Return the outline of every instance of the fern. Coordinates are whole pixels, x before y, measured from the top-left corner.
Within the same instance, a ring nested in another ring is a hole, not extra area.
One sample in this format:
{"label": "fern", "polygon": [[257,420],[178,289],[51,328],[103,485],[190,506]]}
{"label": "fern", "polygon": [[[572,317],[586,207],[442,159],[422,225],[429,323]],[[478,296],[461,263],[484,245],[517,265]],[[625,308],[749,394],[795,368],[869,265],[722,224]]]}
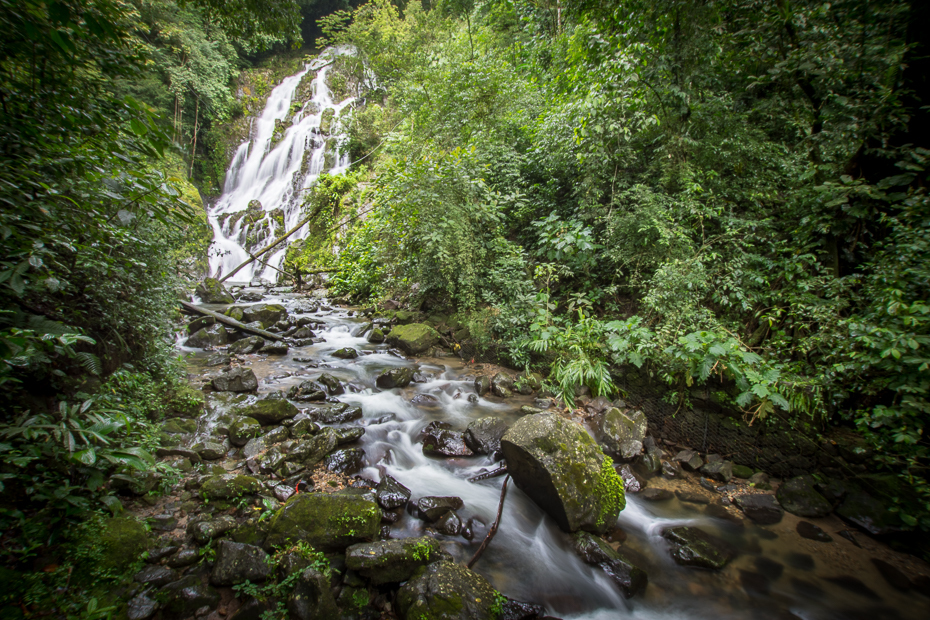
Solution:
{"label": "fern", "polygon": [[88,352],[77,352],[75,356],[82,368],[93,375],[99,376],[102,370],[102,365],[98,356]]}

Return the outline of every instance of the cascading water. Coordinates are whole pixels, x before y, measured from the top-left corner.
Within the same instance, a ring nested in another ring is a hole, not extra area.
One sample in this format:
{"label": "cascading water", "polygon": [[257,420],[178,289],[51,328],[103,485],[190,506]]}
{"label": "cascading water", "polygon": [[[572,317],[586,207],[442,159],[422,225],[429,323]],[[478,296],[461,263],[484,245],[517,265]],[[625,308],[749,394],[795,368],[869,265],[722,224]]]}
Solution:
{"label": "cascading water", "polygon": [[[214,234],[214,240],[210,250],[210,274],[219,277],[230,272],[277,236],[295,226],[302,219],[301,206],[306,189],[313,185],[321,173],[340,174],[349,167],[348,155],[339,151],[341,113],[356,99],[351,97],[337,103],[325,80],[335,58],[350,51],[344,48],[329,48],[298,73],[285,79],[271,92],[261,116],[255,119],[248,139],[238,147],[227,173],[223,194],[207,212]],[[254,262],[236,273],[236,280],[248,281],[255,277],[275,282],[286,251],[286,244],[270,255],[261,257],[266,264]],[[307,226],[294,234],[293,239],[304,238]],[[307,93],[306,101],[301,101],[301,93]],[[308,89],[305,81],[312,75]]]}

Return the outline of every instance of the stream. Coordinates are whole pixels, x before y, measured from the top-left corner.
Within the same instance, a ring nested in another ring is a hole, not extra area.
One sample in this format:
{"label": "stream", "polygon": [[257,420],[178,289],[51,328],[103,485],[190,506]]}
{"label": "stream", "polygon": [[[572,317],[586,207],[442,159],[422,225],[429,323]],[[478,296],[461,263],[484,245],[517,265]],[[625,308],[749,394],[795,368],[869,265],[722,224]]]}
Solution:
{"label": "stream", "polygon": [[[543,604],[551,615],[567,619],[787,618],[820,619],[863,618],[923,618],[927,602],[921,595],[894,590],[868,561],[879,544],[858,533],[863,550],[833,533],[846,527],[834,517],[816,521],[835,538],[832,544],[802,539],[794,530],[799,519],[789,514],[777,526],[758,526],[708,493],[708,505],[678,501],[648,502],[631,493],[617,523],[624,552],[649,574],[649,584],[644,593],[626,601],[611,580],[598,568],[582,562],[569,545],[569,537],[511,481],[498,534],[474,568],[509,598]],[[456,357],[404,359],[358,335],[367,320],[343,308],[306,314],[297,313],[299,296],[288,293],[268,296],[262,301],[285,304],[293,318],[307,316],[326,327],[314,330],[323,341],[306,347],[292,347],[286,356],[242,356],[259,379],[259,395],[287,388],[327,372],[346,384],[346,393],[337,399],[362,408],[364,417],[353,424],[366,428],[360,444],[366,455],[366,466],[358,475],[376,482],[387,473],[412,490],[411,501],[426,495],[453,495],[464,499],[461,520],[478,519],[473,541],[433,534],[460,563],[469,561],[496,516],[503,477],[472,483],[466,479],[499,465],[489,457],[439,458],[424,455],[417,435],[424,426],[434,420],[446,421],[459,431],[477,417],[496,416],[510,423],[518,419],[520,406],[532,403],[532,396],[473,398],[475,372]],[[661,530],[673,525],[695,525],[722,538],[738,550],[738,556],[721,571],[705,571],[674,564]],[[374,379],[387,368],[414,365],[427,380],[402,389],[379,390]],[[207,414],[200,420],[199,437],[208,438],[217,419],[228,410],[226,394],[210,395]],[[407,514],[391,527],[391,538],[424,535],[426,523]],[[649,486],[695,490],[697,478],[671,481],[659,476],[649,479]],[[208,352],[183,348],[193,372],[204,373],[202,363]],[[361,354],[354,360],[337,359],[331,354],[342,347],[352,347]],[[425,404],[411,404],[414,395],[429,394]]]}

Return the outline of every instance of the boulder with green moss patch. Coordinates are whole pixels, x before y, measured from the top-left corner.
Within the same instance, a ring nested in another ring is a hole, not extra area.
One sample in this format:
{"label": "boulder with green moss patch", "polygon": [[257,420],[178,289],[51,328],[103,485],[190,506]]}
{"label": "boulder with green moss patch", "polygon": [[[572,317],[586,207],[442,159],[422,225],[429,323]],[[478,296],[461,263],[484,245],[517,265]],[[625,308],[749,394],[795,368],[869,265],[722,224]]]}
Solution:
{"label": "boulder with green moss patch", "polygon": [[249,476],[233,474],[226,474],[213,476],[204,481],[201,490],[204,497],[211,500],[226,500],[256,493],[260,490],[260,484],[258,480]]}
{"label": "boulder with green moss patch", "polygon": [[207,278],[196,287],[195,294],[201,299],[203,303],[218,304],[231,304],[235,302],[232,296],[219,280],[212,278]]}
{"label": "boulder with green moss patch", "polygon": [[614,470],[611,459],[606,456],[581,426],[552,413],[541,413],[522,417],[501,438],[501,448],[510,473],[515,483],[554,519],[563,530],[571,532],[581,530],[601,534],[614,524],[625,504],[623,482]]}
{"label": "boulder with green moss patch", "polygon": [[254,418],[246,416],[240,416],[230,425],[229,432],[230,442],[235,446],[240,447],[246,445],[252,439],[260,435],[262,430],[259,422]]}
{"label": "boulder with green moss patch", "polygon": [[386,338],[387,342],[392,345],[411,355],[423,354],[438,343],[441,335],[432,328],[424,324],[415,323],[406,325],[399,325],[393,328]]}
{"label": "boulder with green moss patch", "polygon": [[236,413],[247,418],[252,418],[260,424],[266,426],[278,424],[284,420],[293,418],[300,412],[295,406],[286,400],[282,399],[266,398],[236,409]]}
{"label": "boulder with green moss patch", "polygon": [[407,581],[421,567],[436,561],[445,556],[437,540],[427,537],[384,540],[354,545],[346,549],[346,566],[367,578],[375,585]]}
{"label": "boulder with green moss patch", "polygon": [[266,548],[281,547],[303,540],[319,550],[341,550],[350,545],[376,538],[380,530],[381,511],[377,504],[362,497],[345,494],[302,493],[291,498],[273,517],[265,543]]}
{"label": "boulder with green moss patch", "polygon": [[282,319],[287,317],[287,310],[281,304],[267,304],[263,303],[254,305],[244,309],[243,313],[244,317],[244,322],[249,323],[256,321],[261,322],[263,326],[268,327]]}
{"label": "boulder with green moss patch", "polygon": [[184,346],[192,348],[205,348],[226,345],[229,339],[229,335],[227,330],[223,325],[215,324],[203,328],[197,331],[185,341]]}
{"label": "boulder with green moss patch", "polygon": [[136,520],[125,518],[111,518],[106,521],[100,536],[100,541],[102,545],[102,556],[99,566],[101,572],[110,570],[116,573],[124,570],[131,564],[139,559],[142,553],[149,548],[149,534],[144,525]]}
{"label": "boulder with green moss patch", "polygon": [[497,616],[495,608],[498,595],[496,591],[485,578],[463,566],[452,562],[437,562],[421,568],[413,576],[398,592],[397,603],[402,618],[406,620],[491,620]]}

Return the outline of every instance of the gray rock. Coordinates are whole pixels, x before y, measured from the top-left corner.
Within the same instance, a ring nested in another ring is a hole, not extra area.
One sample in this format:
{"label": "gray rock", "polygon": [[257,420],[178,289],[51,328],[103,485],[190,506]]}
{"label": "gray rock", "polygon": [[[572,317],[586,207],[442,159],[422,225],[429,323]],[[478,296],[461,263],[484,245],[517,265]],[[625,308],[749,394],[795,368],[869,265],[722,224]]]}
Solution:
{"label": "gray rock", "polygon": [[203,349],[211,347],[226,345],[229,340],[229,334],[227,330],[223,325],[216,324],[201,329],[196,332],[185,341],[184,346],[192,348],[199,348]]}
{"label": "gray rock", "polygon": [[490,388],[492,393],[498,397],[507,398],[512,397],[513,383],[513,378],[507,374],[502,372],[499,372],[490,379]]}
{"label": "gray rock", "polygon": [[307,568],[302,572],[292,593],[288,598],[287,607],[291,617],[300,620],[330,620],[341,617],[332,593],[330,582],[322,573],[312,568]]}
{"label": "gray rock", "polygon": [[614,524],[625,503],[623,483],[614,470],[611,462],[581,426],[552,413],[542,413],[521,417],[503,436],[501,446],[510,474],[517,486],[553,517],[562,529],[568,531],[583,530],[601,534]]}
{"label": "gray rock", "polygon": [[790,479],[780,486],[776,493],[776,497],[783,508],[788,512],[802,517],[813,518],[824,517],[832,511],[832,504],[813,488],[816,482],[812,476],[806,475]]}
{"label": "gray rock", "polygon": [[229,437],[230,441],[234,446],[241,447],[245,445],[252,439],[260,435],[262,429],[260,423],[254,418],[246,416],[240,416],[230,425],[229,432]]}
{"label": "gray rock", "polygon": [[344,359],[354,359],[358,357],[358,351],[355,349],[350,347],[346,347],[337,350],[332,353],[332,356],[337,358]]}
{"label": "gray rock", "polygon": [[464,505],[462,498],[451,496],[427,496],[419,499],[416,504],[420,517],[429,522],[434,522],[448,512],[461,509]]}
{"label": "gray rock", "polygon": [[279,342],[269,342],[264,344],[258,353],[269,355],[285,355],[289,352],[289,347],[287,344]]}
{"label": "gray rock", "polygon": [[408,367],[398,367],[386,371],[377,377],[376,381],[376,385],[380,388],[384,389],[401,388],[407,387],[413,379],[413,369]]}
{"label": "gray rock", "polygon": [[128,604],[127,615],[127,620],[148,620],[153,617],[158,609],[158,603],[143,592],[131,599]]}
{"label": "gray rock", "polygon": [[618,587],[626,599],[641,592],[646,588],[648,581],[647,574],[614,549],[601,539],[586,532],[577,532],[572,537],[573,548],[576,552],[586,563],[599,566]]}
{"label": "gray rock", "polygon": [[774,496],[769,494],[747,494],[736,496],[735,501],[736,505],[745,513],[748,518],[761,525],[769,525],[779,523],[783,516],[783,511],[777,502]]}
{"label": "gray rock", "polygon": [[166,617],[175,618],[187,618],[195,615],[198,610],[203,607],[213,608],[217,606],[220,600],[220,596],[212,587],[203,584],[199,576],[195,575],[189,575],[177,581],[167,585],[160,591],[160,596],[164,596],[164,602],[162,610]]}
{"label": "gray rock", "polygon": [[646,480],[633,471],[633,470],[629,464],[624,464],[617,468],[617,472],[623,481],[625,491],[631,493],[639,493],[645,489],[648,484]]}
{"label": "gray rock", "polygon": [[361,419],[363,416],[362,408],[357,406],[351,407],[344,403],[338,405],[323,407],[318,407],[314,412],[314,416],[317,421],[323,424],[343,424]]}
{"label": "gray rock", "polygon": [[146,586],[160,587],[175,581],[180,577],[176,571],[166,567],[151,564],[135,575],[134,580]]}
{"label": "gray rock", "polygon": [[483,396],[489,392],[491,388],[490,378],[486,376],[480,376],[476,378],[474,383],[476,392],[479,396]]}
{"label": "gray rock", "polygon": [[408,581],[418,569],[444,557],[442,549],[437,541],[428,537],[394,539],[354,545],[346,550],[346,566],[371,581],[373,585]]}
{"label": "gray rock", "polygon": [[[607,453],[625,459],[631,458],[641,451],[647,428],[646,416],[640,410],[623,412],[619,408],[611,407],[600,418],[597,426],[600,438]],[[638,442],[631,445],[627,442]],[[624,457],[624,452],[630,455]]]}
{"label": "gray rock", "polygon": [[286,461],[298,463],[306,467],[311,467],[322,461],[324,457],[335,449],[338,443],[338,437],[332,428],[324,428],[319,434],[300,440],[296,446],[290,450],[286,457]]}
{"label": "gray rock", "polygon": [[422,432],[423,440],[423,454],[441,456],[469,456],[473,454],[466,444],[462,433],[451,430],[446,423],[432,422],[425,427]]}
{"label": "gray rock", "polygon": [[216,279],[212,278],[206,278],[195,288],[195,294],[200,298],[203,303],[210,304],[232,304],[235,300],[223,284]]}
{"label": "gray rock", "polygon": [[493,417],[485,417],[472,421],[468,426],[464,434],[464,441],[467,447],[474,453],[491,455],[500,451],[500,442],[509,427],[503,420]]}
{"label": "gray rock", "polygon": [[496,591],[483,577],[459,564],[441,561],[420,568],[400,590],[397,596],[397,606],[403,617],[409,619],[428,618],[432,620],[489,620],[495,616],[492,610],[497,601]]}
{"label": "gray rock", "polygon": [[460,534],[462,530],[462,521],[455,511],[447,512],[434,522],[432,526],[434,530],[443,535],[450,536],[456,536]]}
{"label": "gray rock", "polygon": [[191,565],[201,560],[197,549],[181,549],[177,554],[169,558],[167,562],[167,566],[174,568],[182,568]]}
{"label": "gray rock", "polygon": [[260,484],[256,478],[239,474],[225,474],[208,477],[203,483],[201,487],[201,492],[206,499],[215,500],[227,500],[256,493],[260,490]]}
{"label": "gray rock", "polygon": [[229,353],[243,355],[258,352],[265,344],[264,339],[259,336],[251,336],[242,339],[230,345],[227,349]]}
{"label": "gray rock", "polygon": [[222,444],[208,441],[199,443],[193,445],[192,448],[203,460],[217,460],[223,458],[226,454],[226,449]]}
{"label": "gray rock", "polygon": [[665,501],[674,497],[674,493],[670,490],[657,488],[651,487],[653,488],[647,488],[640,493],[639,498],[649,501]]}
{"label": "gray rock", "polygon": [[670,528],[663,531],[663,536],[672,546],[671,554],[676,563],[687,566],[714,569],[721,569],[734,557],[735,553],[724,541],[695,527],[684,526]]}
{"label": "gray rock", "polygon": [[287,311],[281,304],[257,304],[243,309],[244,323],[260,322],[264,326],[270,326],[287,317]]}
{"label": "gray rock", "polygon": [[362,449],[354,448],[337,450],[326,456],[323,460],[323,464],[326,469],[332,472],[347,475],[355,474],[363,468],[365,454]]}
{"label": "gray rock", "polygon": [[688,471],[697,472],[704,465],[704,461],[696,451],[688,449],[680,451],[672,460],[676,462],[680,463],[681,467]]}
{"label": "gray rock", "polygon": [[258,386],[258,381],[254,373],[250,368],[236,367],[222,373],[212,380],[212,386],[215,391],[222,392],[248,392],[257,390]]}
{"label": "gray rock", "polygon": [[230,586],[249,581],[253,583],[262,582],[270,576],[273,567],[267,562],[268,554],[261,548],[251,545],[222,540],[217,543],[214,563],[210,578],[210,583],[215,586]]}
{"label": "gray rock", "polygon": [[889,512],[882,502],[862,491],[853,491],[848,494],[842,504],[837,508],[836,512],[842,519],[859,527],[873,535],[883,535],[900,531],[901,527],[900,521],[895,514]]}
{"label": "gray rock", "polygon": [[350,427],[344,428],[334,429],[337,440],[337,445],[343,445],[356,442],[362,438],[365,433],[365,429],[361,427]]}
{"label": "gray rock", "polygon": [[733,477],[733,466],[731,461],[718,460],[706,464],[700,468],[700,472],[705,476],[713,480],[726,483]]}
{"label": "gray rock", "polygon": [[796,527],[797,533],[803,538],[820,542],[832,542],[833,540],[831,536],[818,526],[806,521],[799,521]]}
{"label": "gray rock", "polygon": [[218,537],[236,528],[238,524],[232,516],[223,516],[216,519],[206,521],[202,521],[191,524],[188,529],[190,533],[198,544],[204,545],[214,538]]}
{"label": "gray rock", "polygon": [[378,503],[383,509],[390,510],[405,506],[411,495],[411,491],[389,475],[384,475],[376,489]]}

